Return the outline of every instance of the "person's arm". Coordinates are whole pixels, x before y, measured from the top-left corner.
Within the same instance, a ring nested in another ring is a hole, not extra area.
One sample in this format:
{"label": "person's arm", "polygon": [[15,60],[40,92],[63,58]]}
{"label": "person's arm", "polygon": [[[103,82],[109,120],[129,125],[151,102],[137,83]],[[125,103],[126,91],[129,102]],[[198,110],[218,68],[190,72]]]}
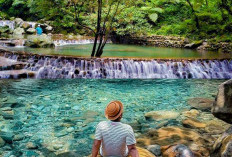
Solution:
{"label": "person's arm", "polygon": [[95,138],[92,148],[92,157],[97,157],[99,150],[99,149],[101,145],[101,140],[96,140]]}
{"label": "person's arm", "polygon": [[129,151],[129,155],[132,157],[139,157],[139,154],[136,148],[135,144],[131,144],[133,145],[127,145]]}

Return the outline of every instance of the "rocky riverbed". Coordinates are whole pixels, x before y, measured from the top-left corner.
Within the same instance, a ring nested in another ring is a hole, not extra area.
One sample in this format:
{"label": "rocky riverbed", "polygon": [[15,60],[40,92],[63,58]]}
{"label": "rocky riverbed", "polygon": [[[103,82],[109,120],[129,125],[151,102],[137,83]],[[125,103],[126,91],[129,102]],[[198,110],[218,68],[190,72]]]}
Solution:
{"label": "rocky riverbed", "polygon": [[104,115],[104,107],[110,100],[119,99],[125,104],[125,110],[123,122],[131,125],[134,129],[137,140],[137,145],[148,150],[157,156],[173,156],[180,154],[186,153],[197,156],[207,156],[220,153],[222,152],[228,153],[228,149],[221,147],[221,143],[227,147],[231,131],[225,132],[231,125],[214,117],[210,111],[217,93],[217,88],[224,80],[0,80],[0,122],[0,151],[2,156],[78,156],[88,156],[90,153],[95,128],[99,121],[105,120]]}

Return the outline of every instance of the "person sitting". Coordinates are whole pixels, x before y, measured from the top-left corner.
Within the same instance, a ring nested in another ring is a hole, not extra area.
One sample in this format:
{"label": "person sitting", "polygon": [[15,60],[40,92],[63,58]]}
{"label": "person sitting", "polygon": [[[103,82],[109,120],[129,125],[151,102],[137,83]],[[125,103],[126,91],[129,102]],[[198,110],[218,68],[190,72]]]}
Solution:
{"label": "person sitting", "polygon": [[36,29],[37,35],[42,35],[43,31],[41,27],[40,26],[39,24],[38,27]]}
{"label": "person sitting", "polygon": [[123,104],[119,101],[115,100],[117,101],[113,101],[108,104],[105,110],[105,117],[110,121],[103,121],[98,124],[96,128],[95,134],[95,138],[92,149],[92,157],[97,157],[100,148],[100,152],[101,156],[105,157],[109,156],[126,157],[129,155],[132,157],[139,157],[138,150],[137,152],[136,145],[136,141],[132,127],[130,125],[124,124],[120,122],[122,118],[123,114]]}

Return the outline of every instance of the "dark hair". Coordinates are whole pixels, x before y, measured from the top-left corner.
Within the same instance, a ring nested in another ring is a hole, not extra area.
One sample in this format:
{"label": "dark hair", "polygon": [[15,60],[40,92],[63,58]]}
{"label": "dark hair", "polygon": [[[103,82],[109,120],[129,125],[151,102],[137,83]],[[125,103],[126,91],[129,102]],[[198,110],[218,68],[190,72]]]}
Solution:
{"label": "dark hair", "polygon": [[119,122],[121,120],[122,116],[122,113],[117,119],[114,120],[110,120],[114,122]]}

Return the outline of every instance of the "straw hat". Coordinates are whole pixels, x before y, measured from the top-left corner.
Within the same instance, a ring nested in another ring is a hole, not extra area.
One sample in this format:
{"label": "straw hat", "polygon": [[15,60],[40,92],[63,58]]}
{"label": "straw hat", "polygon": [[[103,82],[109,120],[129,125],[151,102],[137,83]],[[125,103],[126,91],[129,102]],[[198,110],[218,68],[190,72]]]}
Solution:
{"label": "straw hat", "polygon": [[123,111],[123,104],[119,101],[115,100],[115,101],[110,102],[107,106],[105,110],[105,117],[110,120],[117,120],[115,119],[119,118]]}

